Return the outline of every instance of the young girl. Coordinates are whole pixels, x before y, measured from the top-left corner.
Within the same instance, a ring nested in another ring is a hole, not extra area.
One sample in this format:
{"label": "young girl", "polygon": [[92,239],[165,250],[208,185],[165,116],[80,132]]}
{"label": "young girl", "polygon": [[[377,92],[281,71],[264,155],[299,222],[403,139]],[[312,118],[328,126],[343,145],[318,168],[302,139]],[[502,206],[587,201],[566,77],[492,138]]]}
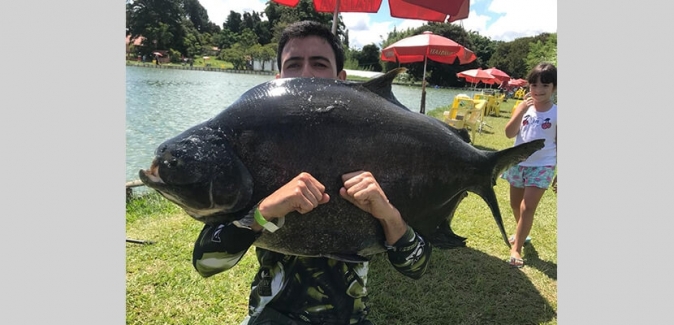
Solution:
{"label": "young girl", "polygon": [[529,91],[525,96],[524,101],[516,107],[505,129],[505,135],[509,138],[516,137],[514,145],[529,142],[536,139],[545,139],[545,147],[531,155],[528,159],[510,168],[503,173],[502,177],[510,183],[510,202],[517,224],[515,235],[510,237],[511,247],[509,265],[521,268],[524,264],[522,257],[522,246],[531,239],[528,236],[532,227],[534,215],[540,200],[555,176],[557,132],[557,106],[552,100],[552,95],[556,91],[557,81],[557,70],[555,66],[549,63],[540,63],[528,74]]}

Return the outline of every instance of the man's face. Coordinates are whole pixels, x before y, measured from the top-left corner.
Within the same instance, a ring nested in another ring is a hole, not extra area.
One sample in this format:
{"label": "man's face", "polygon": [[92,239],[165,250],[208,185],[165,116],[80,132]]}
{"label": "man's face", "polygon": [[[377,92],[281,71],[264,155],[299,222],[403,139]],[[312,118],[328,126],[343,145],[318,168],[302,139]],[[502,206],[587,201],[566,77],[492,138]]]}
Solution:
{"label": "man's face", "polygon": [[289,40],[284,47],[281,56],[281,62],[280,73],[276,78],[308,77],[329,78],[345,80],[346,74],[343,70],[338,72],[335,55],[329,43],[323,39],[317,36],[308,36],[303,38],[294,38]]}

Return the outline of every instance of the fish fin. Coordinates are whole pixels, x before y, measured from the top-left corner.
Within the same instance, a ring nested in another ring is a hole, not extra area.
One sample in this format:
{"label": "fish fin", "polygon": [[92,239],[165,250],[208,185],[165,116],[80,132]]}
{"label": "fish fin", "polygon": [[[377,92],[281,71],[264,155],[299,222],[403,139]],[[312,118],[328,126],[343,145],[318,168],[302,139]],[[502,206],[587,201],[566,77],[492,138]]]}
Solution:
{"label": "fish fin", "polygon": [[369,259],[359,255],[351,255],[343,254],[334,253],[330,254],[322,254],[323,257],[350,263],[361,263],[369,261]]}
{"label": "fish fin", "polygon": [[398,74],[403,72],[407,70],[406,68],[402,67],[391,70],[383,75],[360,84],[363,87],[369,90],[382,97],[390,102],[407,110],[410,110],[397,100],[392,91],[392,83],[395,78]]}

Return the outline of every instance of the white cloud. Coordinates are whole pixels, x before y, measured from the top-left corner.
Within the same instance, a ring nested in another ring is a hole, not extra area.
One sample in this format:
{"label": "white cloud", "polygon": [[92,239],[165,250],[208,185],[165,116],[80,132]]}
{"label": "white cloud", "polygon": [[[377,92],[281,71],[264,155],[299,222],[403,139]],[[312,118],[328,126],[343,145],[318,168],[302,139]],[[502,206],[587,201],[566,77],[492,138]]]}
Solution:
{"label": "white cloud", "polygon": [[[494,40],[510,41],[519,37],[534,36],[544,32],[553,33],[557,31],[557,0],[471,0],[471,11],[469,17],[453,24],[462,24],[465,29],[475,31]],[[381,8],[378,20],[373,13],[340,13],[346,27],[349,31],[350,44],[351,48],[361,48],[365,45],[375,43],[378,47],[394,27],[398,30],[404,30],[408,28],[415,28],[425,24],[425,21],[415,20],[389,19],[381,19]],[[231,11],[242,13],[246,11],[264,12],[267,0],[199,0],[201,4],[207,11],[211,21],[221,26]],[[486,11],[478,13],[475,8],[484,6],[482,4],[488,4]],[[390,18],[387,11],[384,16]]]}
{"label": "white cloud", "polygon": [[[544,32],[554,33],[557,32],[557,0],[492,0],[486,11],[479,14],[472,9],[468,18],[461,21],[465,29],[477,31],[482,35],[495,40],[511,41],[516,38],[528,36],[534,36]],[[473,1],[470,8],[473,8]],[[495,19],[490,18],[494,15]]]}
{"label": "white cloud", "polygon": [[362,48],[362,47],[373,43],[379,46],[383,37],[384,39],[392,27],[390,22],[385,22],[377,23],[371,21],[371,14],[367,13],[341,13],[341,16],[349,34],[349,46],[352,48]]}
{"label": "white cloud", "polygon": [[399,31],[405,30],[409,28],[416,28],[426,23],[425,21],[417,20],[409,20],[395,19],[399,22],[397,25],[393,19],[380,22],[372,22],[374,15],[370,13],[341,13],[342,18],[345,25],[349,32],[349,47],[359,49],[366,45],[374,43],[378,46],[386,39],[388,34],[395,28]]}

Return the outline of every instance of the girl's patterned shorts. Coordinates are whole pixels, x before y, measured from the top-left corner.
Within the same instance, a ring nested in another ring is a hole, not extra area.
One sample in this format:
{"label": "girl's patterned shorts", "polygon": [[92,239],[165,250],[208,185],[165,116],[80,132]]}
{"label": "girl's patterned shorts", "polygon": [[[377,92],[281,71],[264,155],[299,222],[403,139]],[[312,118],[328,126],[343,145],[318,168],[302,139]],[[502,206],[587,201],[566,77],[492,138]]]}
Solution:
{"label": "girl's patterned shorts", "polygon": [[501,177],[509,182],[511,186],[519,188],[535,186],[539,188],[546,189],[550,186],[555,173],[555,166],[538,166],[534,167],[514,165],[504,172]]}

